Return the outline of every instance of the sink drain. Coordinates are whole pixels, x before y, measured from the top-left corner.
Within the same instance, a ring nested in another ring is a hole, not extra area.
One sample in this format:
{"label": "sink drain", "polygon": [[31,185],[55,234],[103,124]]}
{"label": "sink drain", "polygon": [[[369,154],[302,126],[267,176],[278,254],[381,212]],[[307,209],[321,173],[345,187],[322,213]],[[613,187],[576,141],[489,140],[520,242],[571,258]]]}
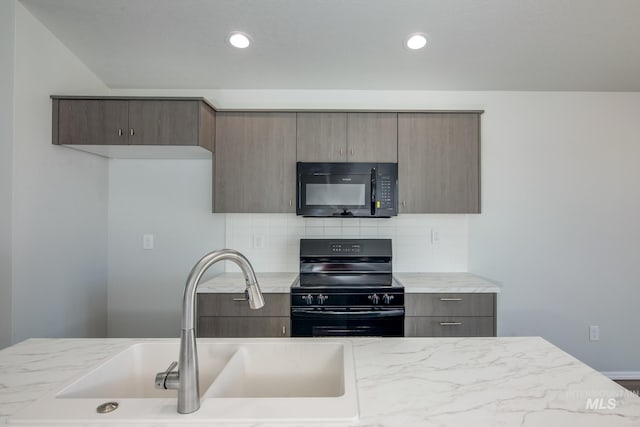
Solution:
{"label": "sink drain", "polygon": [[98,406],[96,409],[97,413],[104,414],[112,412],[116,410],[119,406],[120,405],[116,402],[108,402]]}

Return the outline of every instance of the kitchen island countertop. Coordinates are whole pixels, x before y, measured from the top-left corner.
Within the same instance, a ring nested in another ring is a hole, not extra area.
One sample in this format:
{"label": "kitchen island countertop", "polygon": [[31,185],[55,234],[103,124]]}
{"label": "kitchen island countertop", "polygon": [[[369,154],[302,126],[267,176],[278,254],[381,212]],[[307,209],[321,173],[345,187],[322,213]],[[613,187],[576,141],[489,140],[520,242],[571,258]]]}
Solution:
{"label": "kitchen island countertop", "polygon": [[[627,427],[640,425],[640,399],[581,362],[541,338],[535,337],[511,338],[342,338],[352,342],[354,355],[360,413],[358,421],[346,424],[329,424],[335,426],[435,427],[460,426],[536,426]],[[58,389],[64,384],[134,343],[163,340],[106,339],[32,339],[0,351],[0,425],[4,425],[13,414],[44,394]],[[268,423],[228,423],[209,425],[236,427],[276,426]],[[290,426],[301,426],[305,423],[295,423]]]}
{"label": "kitchen island countertop", "polygon": [[[393,275],[404,286],[406,293],[500,293],[500,287],[492,281],[470,273],[406,273],[400,272]],[[197,293],[244,293],[245,286],[243,274],[239,273],[223,273],[201,284],[198,288]],[[276,272],[272,273],[255,273],[263,293],[289,293],[291,285],[298,276],[298,272]]]}

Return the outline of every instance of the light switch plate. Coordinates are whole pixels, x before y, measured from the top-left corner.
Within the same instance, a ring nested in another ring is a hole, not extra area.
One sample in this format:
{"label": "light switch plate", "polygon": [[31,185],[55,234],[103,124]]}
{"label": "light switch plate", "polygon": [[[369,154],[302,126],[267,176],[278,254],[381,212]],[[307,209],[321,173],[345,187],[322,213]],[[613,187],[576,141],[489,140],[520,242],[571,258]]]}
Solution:
{"label": "light switch plate", "polygon": [[264,247],[264,235],[260,234],[254,234],[253,237],[253,248],[256,249],[263,249]]}
{"label": "light switch plate", "polygon": [[152,250],[154,247],[154,235],[152,234],[143,234],[142,239],[142,248],[145,250]]}

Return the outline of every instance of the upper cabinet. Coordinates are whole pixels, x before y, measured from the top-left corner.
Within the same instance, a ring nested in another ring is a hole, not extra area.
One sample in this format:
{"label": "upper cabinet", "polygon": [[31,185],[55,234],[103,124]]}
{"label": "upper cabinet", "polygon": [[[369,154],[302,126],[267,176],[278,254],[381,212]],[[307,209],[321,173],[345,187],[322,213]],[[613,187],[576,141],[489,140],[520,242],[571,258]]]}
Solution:
{"label": "upper cabinet", "polygon": [[218,112],[202,98],[118,97],[85,97],[53,96],[53,143],[72,147],[108,157],[143,158],[210,158],[215,146],[213,186],[214,192],[214,212],[231,213],[295,213],[296,191],[296,162],[343,162],[398,163],[399,213],[480,213],[480,111],[458,112],[337,112],[228,111]]}
{"label": "upper cabinet", "polygon": [[347,148],[347,113],[321,112],[310,112],[308,113],[297,113],[297,161],[306,162],[342,162],[346,161]]}
{"label": "upper cabinet", "polygon": [[479,113],[398,113],[398,124],[399,213],[480,213],[480,122]]}
{"label": "upper cabinet", "polygon": [[310,112],[308,113],[297,113],[297,161],[313,162],[397,162],[397,113],[323,112]]}
{"label": "upper cabinet", "polygon": [[388,162],[395,163],[398,159],[397,126],[397,113],[355,113],[348,113],[347,130],[347,143],[348,153],[347,160],[351,162]]}
{"label": "upper cabinet", "polygon": [[290,112],[219,112],[217,116],[216,131],[216,149],[214,173],[214,212],[231,213],[284,213],[295,212],[296,152],[296,113]]}
{"label": "upper cabinet", "polygon": [[79,144],[88,145],[127,145],[129,132],[128,125],[128,101],[117,100],[53,99],[53,122],[54,126],[53,143],[63,145],[75,145]]}
{"label": "upper cabinet", "polygon": [[[152,146],[165,147],[165,151],[155,151],[162,157],[211,157],[205,153],[214,151],[215,121],[215,110],[200,98],[97,98],[93,99],[79,98],[53,97],[53,144],[70,146],[110,157],[155,157],[153,151],[135,148],[141,146]],[[132,146],[127,150],[124,146]],[[179,151],[175,147],[183,147]]]}

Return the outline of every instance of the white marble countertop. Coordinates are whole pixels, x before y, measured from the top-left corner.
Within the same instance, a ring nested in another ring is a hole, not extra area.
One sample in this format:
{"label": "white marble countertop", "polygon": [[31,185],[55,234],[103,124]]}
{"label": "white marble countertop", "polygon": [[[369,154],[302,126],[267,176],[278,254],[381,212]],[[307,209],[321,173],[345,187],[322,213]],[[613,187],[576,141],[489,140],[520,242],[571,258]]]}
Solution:
{"label": "white marble countertop", "polygon": [[[500,288],[496,283],[470,273],[400,273],[393,274],[396,279],[403,284],[407,293],[500,293]],[[243,274],[239,273],[223,273],[201,284],[198,288],[198,293],[239,293],[244,292],[245,286]],[[298,276],[297,272],[280,272],[276,273],[255,273],[263,293],[289,293],[291,285]]]}
{"label": "white marble countertop", "polygon": [[[541,338],[535,337],[515,338],[347,338],[353,345],[360,415],[359,420],[348,424],[330,424],[334,426],[421,427],[485,426],[602,427],[628,427],[640,425],[640,399],[600,374]],[[115,353],[137,342],[165,340],[99,339],[32,339],[0,351],[0,425],[5,425],[12,415],[44,394],[57,390],[65,383],[83,374]],[[233,427],[282,426],[286,424],[249,423],[227,423],[214,425]],[[602,399],[601,404],[591,407],[593,399]],[[296,423],[287,426],[301,426],[306,424]],[[135,424],[148,427],[152,424]]]}
{"label": "white marble countertop", "polygon": [[[199,293],[240,293],[244,292],[246,286],[243,274],[240,272],[235,273],[223,273],[199,285],[197,291]],[[281,272],[279,273],[256,273],[256,277],[263,293],[290,293],[290,287],[298,275],[296,272]]]}
{"label": "white marble countertop", "polygon": [[404,285],[406,293],[500,293],[500,287],[492,281],[470,273],[407,273],[399,272],[393,274],[397,281]]}

